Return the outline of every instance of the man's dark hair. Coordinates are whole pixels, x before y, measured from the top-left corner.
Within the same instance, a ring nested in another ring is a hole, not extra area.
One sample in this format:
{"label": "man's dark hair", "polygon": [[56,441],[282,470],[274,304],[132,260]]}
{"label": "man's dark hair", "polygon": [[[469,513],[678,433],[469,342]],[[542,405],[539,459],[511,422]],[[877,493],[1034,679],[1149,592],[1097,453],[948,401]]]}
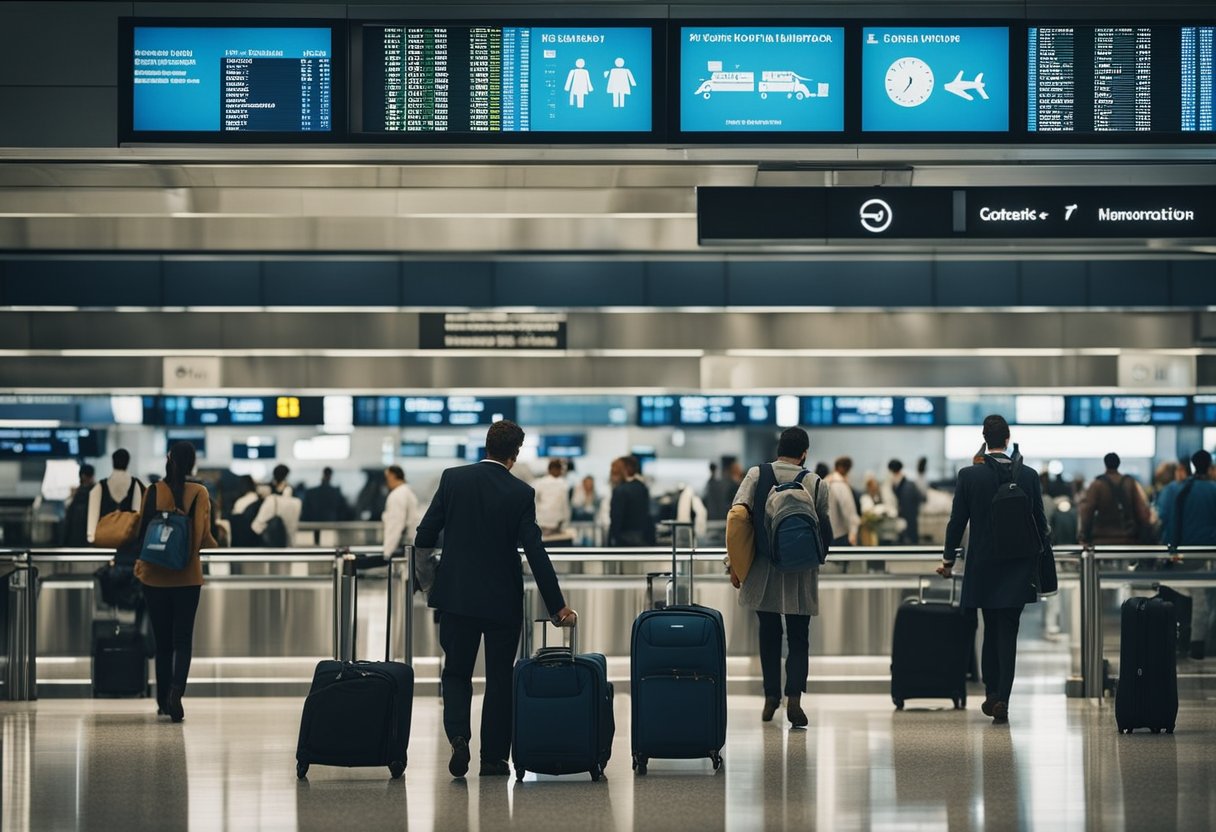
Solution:
{"label": "man's dark hair", "polygon": [[93,465],[85,463],[81,465],[79,469],[79,476],[87,476],[91,477],[95,475],[95,469]]}
{"label": "man's dark hair", "polygon": [[504,462],[516,458],[523,443],[526,434],[515,422],[508,420],[501,420],[491,425],[486,435],[486,452],[488,457],[497,461]]}
{"label": "man's dark hair", "polygon": [[405,474],[403,468],[398,465],[389,465],[386,470],[397,479],[404,481],[405,479]]}
{"label": "man's dark hair", "polygon": [[1207,450],[1200,450],[1192,455],[1191,460],[1194,470],[1195,477],[1203,477],[1207,475],[1212,465],[1212,456]]}
{"label": "man's dark hair", "polygon": [[1112,452],[1105,455],[1103,459],[1104,464],[1107,470],[1117,471],[1121,463],[1121,459],[1117,453]]}
{"label": "man's dark hair", "polygon": [[631,477],[636,476],[640,473],[641,467],[640,460],[635,456],[633,454],[622,457],[622,460],[627,474]]}
{"label": "man's dark hair", "polygon": [[821,479],[826,478],[830,472],[829,468],[826,462],[818,462],[814,469],[817,476]]}
{"label": "man's dark hair", "polygon": [[903,467],[904,467],[902,461],[898,459],[892,459],[888,464],[888,469],[891,473],[896,474],[902,471]]}
{"label": "man's dark hair", "polygon": [[982,431],[986,443],[989,448],[1007,448],[1010,437],[1010,428],[1004,417],[997,414],[991,414],[984,419]]}
{"label": "man's dark hair", "polygon": [[290,473],[289,467],[282,463],[276,465],[272,473],[273,482],[276,484],[285,482]]}
{"label": "man's dark hair", "polygon": [[250,475],[243,475],[240,479],[242,495],[257,491],[257,486],[254,478]]}
{"label": "man's dark hair", "polygon": [[121,448],[114,451],[111,457],[112,461],[112,466],[114,470],[126,470],[130,462],[130,452]]}
{"label": "man's dark hair", "polygon": [[327,482],[332,478],[333,472],[332,467],[328,467],[323,468],[322,475],[322,481]]}
{"label": "man's dark hair", "polygon": [[560,458],[551,458],[548,462],[547,468],[549,475],[559,476],[563,475],[565,471],[565,466],[563,462]]}
{"label": "man's dark hair", "polygon": [[795,458],[801,458],[809,449],[809,437],[805,430],[798,427],[791,427],[783,431],[778,441],[776,453],[778,457]]}
{"label": "man's dark hair", "polygon": [[840,456],[834,462],[834,469],[841,472],[843,474],[847,474],[853,466],[853,460],[848,456]]}

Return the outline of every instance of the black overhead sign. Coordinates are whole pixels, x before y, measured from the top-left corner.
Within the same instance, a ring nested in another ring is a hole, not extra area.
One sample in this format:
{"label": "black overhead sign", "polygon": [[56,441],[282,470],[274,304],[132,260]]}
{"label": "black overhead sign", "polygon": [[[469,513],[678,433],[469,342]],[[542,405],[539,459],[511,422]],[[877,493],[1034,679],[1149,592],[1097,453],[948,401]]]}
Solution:
{"label": "black overhead sign", "polygon": [[791,187],[773,188],[698,187],[698,242],[703,245],[764,242],[781,244],[820,243],[835,239],[997,239],[1176,238],[1195,239],[1216,237],[1216,187],[1188,187],[832,188]]}
{"label": "black overhead sign", "polygon": [[529,350],[566,350],[566,315],[562,313],[469,312],[465,313],[421,313],[419,327],[420,349]]}

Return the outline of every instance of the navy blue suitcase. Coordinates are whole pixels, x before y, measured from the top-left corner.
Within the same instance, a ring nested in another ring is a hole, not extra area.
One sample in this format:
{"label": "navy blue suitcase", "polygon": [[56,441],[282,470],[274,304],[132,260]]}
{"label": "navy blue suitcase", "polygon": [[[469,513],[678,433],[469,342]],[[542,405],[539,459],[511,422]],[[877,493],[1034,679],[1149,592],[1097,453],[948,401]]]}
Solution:
{"label": "navy blue suitcase", "polygon": [[[691,603],[668,605],[664,608],[643,611],[634,622],[631,645],[632,735],[633,768],[644,776],[651,758],[692,759],[708,757],[717,771],[722,764],[721,750],[725,745],[727,718],[725,629],[720,611]],[[673,575],[677,575],[675,546],[673,530]],[[691,601],[692,566],[690,562],[689,597]]]}
{"label": "navy blue suitcase", "polygon": [[518,660],[514,670],[514,701],[512,754],[517,780],[523,780],[527,771],[555,775],[589,772],[593,780],[599,780],[610,758],[615,731],[612,684],[608,680],[606,658],[601,654],[578,654],[574,634],[569,648],[542,647],[534,657]]}
{"label": "navy blue suitcase", "polygon": [[975,625],[964,609],[954,604],[957,579],[951,580],[950,602],[926,602],[924,594],[926,578],[919,582],[918,598],[905,600],[897,610],[893,634],[891,669],[891,696],[897,710],[903,710],[907,699],[940,698],[951,700],[956,710],[965,708],[967,698],[966,681],[974,657]]}

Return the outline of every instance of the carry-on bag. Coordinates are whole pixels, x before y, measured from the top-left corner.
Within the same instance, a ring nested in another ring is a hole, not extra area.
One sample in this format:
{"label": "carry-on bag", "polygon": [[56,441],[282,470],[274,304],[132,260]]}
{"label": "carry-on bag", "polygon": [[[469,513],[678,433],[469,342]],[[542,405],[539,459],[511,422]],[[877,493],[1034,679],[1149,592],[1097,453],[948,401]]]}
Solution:
{"label": "carry-on bag", "polygon": [[1137,728],[1147,728],[1154,733],[1174,733],[1178,708],[1178,697],[1176,664],[1177,620],[1173,603],[1157,598],[1134,597],[1126,601],[1121,609],[1121,638],[1119,678],[1116,690],[1116,719],[1119,731],[1130,733]]}
{"label": "carry-on bag", "polygon": [[[555,775],[589,772],[592,780],[599,780],[610,757],[615,731],[612,684],[608,681],[606,658],[601,654],[578,654],[577,649],[577,631],[577,627],[571,628],[570,647],[547,647],[547,635],[542,637],[542,646],[533,657],[519,660],[515,665],[513,681],[514,697],[512,758],[517,779],[522,781],[527,771]],[[537,619],[543,628],[548,619]]]}
{"label": "carry-on bag", "polygon": [[[689,604],[670,604],[661,609],[647,609],[638,616],[633,625],[631,647],[632,727],[631,731],[633,766],[637,773],[645,775],[651,758],[685,759],[710,758],[716,771],[721,767],[727,720],[725,629],[720,611],[692,603],[695,544],[689,555]],[[678,575],[677,535],[673,527],[672,575]],[[673,523],[669,525],[687,527],[690,523]]]}
{"label": "carry-on bag", "polygon": [[148,652],[138,619],[135,624],[122,623],[117,620],[98,620],[93,622],[91,676],[93,697],[141,697],[147,695],[149,685]]}
{"label": "carry-on bag", "polygon": [[[385,658],[384,662],[329,660],[321,661],[316,667],[311,688],[304,704],[297,750],[297,777],[303,780],[312,764],[349,767],[387,766],[393,779],[401,777],[406,767],[414,688],[414,671],[410,664],[391,661],[394,567],[398,562],[395,558],[390,564],[388,579],[388,606]],[[407,574],[405,643],[407,662],[412,658],[411,606],[412,596],[410,560],[412,553],[409,546],[404,564]],[[347,555],[341,580],[354,583],[350,596],[357,599],[357,574],[353,555]]]}
{"label": "carry-on bag", "polygon": [[902,710],[908,699],[939,698],[951,700],[957,710],[966,706],[966,680],[974,654],[975,623],[956,602],[957,579],[950,579],[950,597],[948,602],[927,601],[924,592],[927,579],[921,577],[917,597],[905,601],[897,610],[894,627],[891,668],[891,696],[897,710]]}

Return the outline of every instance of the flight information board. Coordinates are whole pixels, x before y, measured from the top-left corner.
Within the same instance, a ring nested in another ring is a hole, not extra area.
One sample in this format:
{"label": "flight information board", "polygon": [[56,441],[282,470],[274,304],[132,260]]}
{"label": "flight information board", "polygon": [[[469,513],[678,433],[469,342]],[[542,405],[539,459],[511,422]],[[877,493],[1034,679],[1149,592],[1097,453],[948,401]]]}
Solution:
{"label": "flight information board", "polygon": [[[1028,133],[1178,133],[1185,129],[1183,121],[1183,34],[1180,26],[1115,25],[1107,26],[1030,26],[1027,33]],[[1190,88],[1198,90],[1198,80]]]}
{"label": "flight information board", "polygon": [[737,426],[767,426],[777,424],[773,396],[694,395],[638,396],[637,425],[646,427],[661,426],[690,427]]}
{"label": "flight information board", "polygon": [[362,27],[362,131],[372,133],[449,135],[542,132],[575,133],[648,133],[652,130],[655,81],[653,58],[655,30],[649,26],[586,25],[578,27],[539,26],[398,24]]}
{"label": "flight information board", "polygon": [[1187,26],[1181,28],[1181,129],[1185,132],[1212,132],[1215,128],[1213,118],[1216,103],[1213,80],[1214,35],[1216,35],[1216,26]]}
{"label": "flight information board", "polygon": [[759,27],[685,26],[680,28],[679,93],[680,131],[687,132],[837,132],[844,131],[844,29],[840,27]]}
{"label": "flight information board", "polygon": [[1190,423],[1191,399],[1186,396],[1154,396],[1113,395],[1109,396],[1066,396],[1066,408],[1065,423],[1071,425],[1177,425]]}
{"label": "flight information board", "polygon": [[908,427],[945,425],[946,419],[946,401],[944,397],[841,396],[809,396],[801,398],[801,423],[808,427],[898,426]]}
{"label": "flight information board", "polygon": [[517,409],[515,397],[431,396],[356,396],[354,402],[354,426],[470,426],[489,425],[502,419],[515,420]]}
{"label": "flight information board", "polygon": [[863,27],[862,32],[862,132],[1006,132],[1009,128],[1009,27],[944,26],[940,27]]}
{"label": "flight information board", "polygon": [[131,36],[130,130],[135,134],[180,133],[265,133],[278,134],[329,133],[335,130],[335,72],[333,27],[326,26],[183,26],[134,24]]}
{"label": "flight information board", "polygon": [[324,424],[324,397],[272,396],[268,397],[183,396],[165,396],[161,397],[144,397],[144,424],[178,426],[305,425],[315,426]]}
{"label": "flight information board", "polygon": [[8,458],[34,456],[52,458],[91,458],[103,456],[105,450],[105,431],[86,428],[0,428],[0,458]]}

